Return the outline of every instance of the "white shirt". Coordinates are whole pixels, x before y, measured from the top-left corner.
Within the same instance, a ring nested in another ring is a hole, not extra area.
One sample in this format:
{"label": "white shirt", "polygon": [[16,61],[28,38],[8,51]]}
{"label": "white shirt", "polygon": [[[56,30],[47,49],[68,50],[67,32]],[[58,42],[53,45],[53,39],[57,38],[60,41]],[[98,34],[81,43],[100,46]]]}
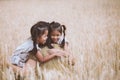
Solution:
{"label": "white shirt", "polygon": [[[60,44],[61,44],[64,38],[64,36],[62,34],[61,36],[57,43]],[[65,36],[65,42],[69,43],[68,42],[68,41]]]}
{"label": "white shirt", "polygon": [[[33,42],[31,38],[28,38],[24,43],[17,47],[15,51],[14,51],[12,56],[11,59],[12,64],[14,64],[20,67],[23,67],[26,61],[27,60],[30,53],[28,52],[32,50],[34,46],[33,47]],[[41,50],[40,49],[40,47],[39,49],[38,44],[36,44],[37,49]]]}

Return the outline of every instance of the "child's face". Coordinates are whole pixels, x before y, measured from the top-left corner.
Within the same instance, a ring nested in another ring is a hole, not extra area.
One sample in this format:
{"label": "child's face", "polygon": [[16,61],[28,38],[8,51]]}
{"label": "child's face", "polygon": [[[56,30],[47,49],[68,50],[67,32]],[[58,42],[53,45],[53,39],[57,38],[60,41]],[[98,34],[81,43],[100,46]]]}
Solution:
{"label": "child's face", "polygon": [[44,34],[41,36],[37,38],[37,42],[41,44],[45,44],[47,38],[48,32],[48,30],[45,30]]}
{"label": "child's face", "polygon": [[57,43],[61,36],[61,33],[59,31],[55,30],[53,31],[52,31],[50,35],[53,43]]}

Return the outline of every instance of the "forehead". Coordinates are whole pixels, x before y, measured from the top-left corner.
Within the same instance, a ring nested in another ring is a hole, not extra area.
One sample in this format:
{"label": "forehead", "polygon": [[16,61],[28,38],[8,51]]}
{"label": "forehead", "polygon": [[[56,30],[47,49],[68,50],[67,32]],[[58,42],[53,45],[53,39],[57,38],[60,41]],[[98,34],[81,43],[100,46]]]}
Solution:
{"label": "forehead", "polygon": [[43,35],[48,35],[48,30],[44,30],[40,35],[39,33],[39,37]]}
{"label": "forehead", "polygon": [[50,33],[52,34],[62,34],[57,30],[55,30]]}

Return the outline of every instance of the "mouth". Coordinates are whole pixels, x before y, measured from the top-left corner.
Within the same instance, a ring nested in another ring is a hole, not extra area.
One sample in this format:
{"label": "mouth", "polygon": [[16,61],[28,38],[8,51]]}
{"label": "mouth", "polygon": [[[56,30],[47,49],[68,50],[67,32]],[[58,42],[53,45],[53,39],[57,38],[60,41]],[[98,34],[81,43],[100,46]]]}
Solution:
{"label": "mouth", "polygon": [[46,40],[43,42],[46,43]]}
{"label": "mouth", "polygon": [[52,42],[56,42],[55,43],[59,40],[55,40]]}
{"label": "mouth", "polygon": [[47,41],[43,41],[42,44],[45,44],[46,42]]}

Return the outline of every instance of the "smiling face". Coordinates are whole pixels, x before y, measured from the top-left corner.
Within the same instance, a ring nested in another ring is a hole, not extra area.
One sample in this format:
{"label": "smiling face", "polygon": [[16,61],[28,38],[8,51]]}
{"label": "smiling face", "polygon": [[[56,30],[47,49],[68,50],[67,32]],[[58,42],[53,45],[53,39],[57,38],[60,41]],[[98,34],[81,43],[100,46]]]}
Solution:
{"label": "smiling face", "polygon": [[57,30],[55,30],[51,32],[50,35],[51,39],[53,43],[57,43],[61,36],[61,33]]}
{"label": "smiling face", "polygon": [[37,39],[37,43],[41,44],[45,44],[47,38],[48,32],[48,30],[45,30],[43,35],[38,37]]}

